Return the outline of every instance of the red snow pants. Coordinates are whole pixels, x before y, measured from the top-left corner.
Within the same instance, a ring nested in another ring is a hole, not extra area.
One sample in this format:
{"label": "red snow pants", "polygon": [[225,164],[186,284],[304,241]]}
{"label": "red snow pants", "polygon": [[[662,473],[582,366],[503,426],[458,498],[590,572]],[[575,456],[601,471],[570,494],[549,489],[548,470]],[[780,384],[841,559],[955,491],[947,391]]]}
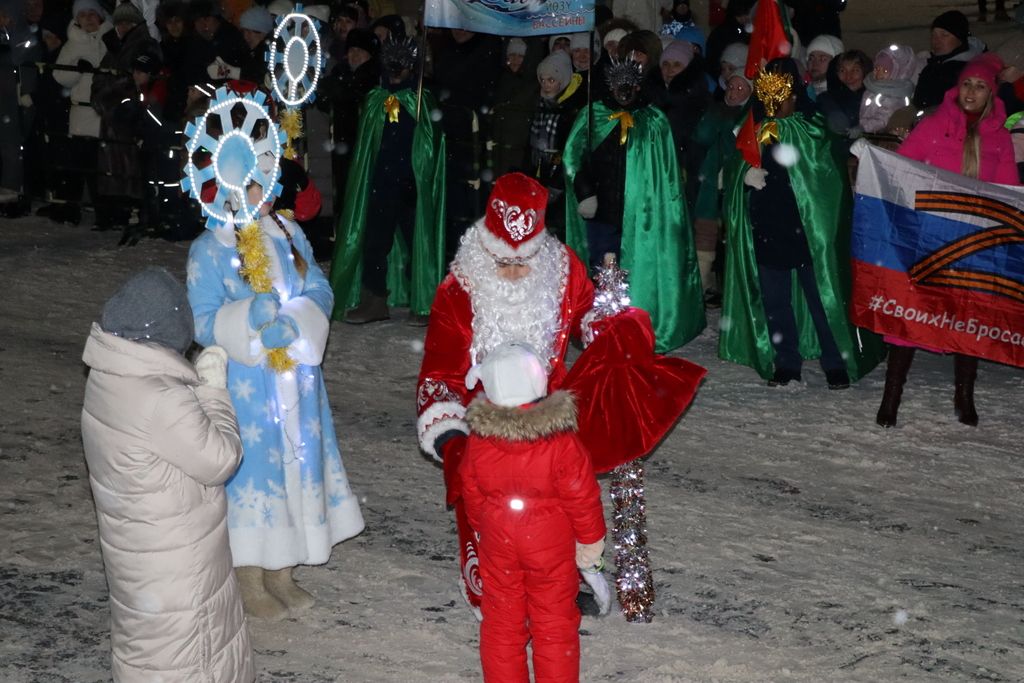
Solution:
{"label": "red snow pants", "polygon": [[532,639],[534,675],[536,683],[579,683],[579,634],[580,614],[576,604],[579,582],[575,559],[575,537],[568,518],[559,508],[554,507],[532,516],[499,525],[494,517],[487,519],[480,537],[480,565],[483,588],[482,608],[483,618],[480,629],[480,652],[485,683],[530,683],[525,646]]}

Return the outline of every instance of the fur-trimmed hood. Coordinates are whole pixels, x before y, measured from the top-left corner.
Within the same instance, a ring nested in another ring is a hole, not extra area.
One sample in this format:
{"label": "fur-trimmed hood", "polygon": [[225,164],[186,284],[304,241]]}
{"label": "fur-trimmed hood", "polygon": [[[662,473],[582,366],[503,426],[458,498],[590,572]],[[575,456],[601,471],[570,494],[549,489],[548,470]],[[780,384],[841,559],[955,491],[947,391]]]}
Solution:
{"label": "fur-trimmed hood", "polygon": [[577,414],[574,396],[566,391],[557,391],[546,398],[528,407],[506,407],[498,406],[490,402],[483,396],[476,398],[467,409],[466,420],[472,433],[484,437],[490,437],[513,441],[527,441],[544,438],[560,432],[575,432],[577,427]]}

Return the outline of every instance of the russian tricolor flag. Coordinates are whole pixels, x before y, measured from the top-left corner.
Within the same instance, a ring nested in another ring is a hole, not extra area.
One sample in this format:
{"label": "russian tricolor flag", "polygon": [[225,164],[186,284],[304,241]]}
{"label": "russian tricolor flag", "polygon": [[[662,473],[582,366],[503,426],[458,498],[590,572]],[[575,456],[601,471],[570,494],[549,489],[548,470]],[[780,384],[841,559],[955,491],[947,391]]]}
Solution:
{"label": "russian tricolor flag", "polygon": [[853,292],[851,302],[852,321],[858,326],[926,346],[1024,367],[1024,189],[981,182],[911,160],[869,144],[859,157],[852,239]]}

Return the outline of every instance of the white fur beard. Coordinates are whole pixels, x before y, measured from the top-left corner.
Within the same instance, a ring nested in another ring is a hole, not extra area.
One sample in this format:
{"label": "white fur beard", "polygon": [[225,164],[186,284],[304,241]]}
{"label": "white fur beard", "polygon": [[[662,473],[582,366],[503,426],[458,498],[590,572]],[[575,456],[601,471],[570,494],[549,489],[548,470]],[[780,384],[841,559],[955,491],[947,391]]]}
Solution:
{"label": "white fur beard", "polygon": [[480,244],[476,231],[487,229],[477,223],[465,233],[451,271],[470,295],[473,309],[473,339],[470,350],[472,364],[480,363],[491,350],[503,343],[514,341],[527,342],[542,355],[548,371],[561,325],[561,306],[568,276],[568,256],[563,245],[547,233],[536,238],[545,240],[535,256],[529,259],[530,272],[520,280],[510,281],[497,277],[495,260]]}

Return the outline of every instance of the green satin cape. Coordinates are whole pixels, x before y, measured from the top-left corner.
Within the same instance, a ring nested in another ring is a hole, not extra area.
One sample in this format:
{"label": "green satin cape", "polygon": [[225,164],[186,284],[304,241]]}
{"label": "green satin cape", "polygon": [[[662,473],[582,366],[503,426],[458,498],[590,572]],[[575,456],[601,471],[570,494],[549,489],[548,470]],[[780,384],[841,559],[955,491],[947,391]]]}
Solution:
{"label": "green satin cape", "polygon": [[[433,97],[424,90],[420,118],[416,125],[413,139],[412,162],[417,192],[417,202],[411,252],[412,266],[410,283],[405,267],[411,251],[398,230],[388,260],[387,284],[389,289],[388,304],[409,307],[414,314],[428,315],[435,291],[445,273],[445,139],[440,125],[432,120],[430,112],[439,108]],[[356,142],[344,196],[344,203],[337,227],[335,252],[329,279],[335,294],[333,319],[341,319],[346,310],[359,304],[364,234],[371,182],[386,118],[383,102],[393,93],[406,114],[415,115],[417,94],[410,88],[392,93],[379,87],[370,91],[363,102]]]}
{"label": "green satin cape", "polygon": [[[697,336],[706,325],[701,284],[694,245],[692,227],[685,203],[670,126],[664,114],[652,105],[633,111],[634,125],[628,132],[626,159],[626,178],[620,259],[621,267],[629,272],[632,304],[650,313],[656,338],[656,350],[660,353],[679,347]],[[608,117],[616,112],[599,102],[593,104],[593,133],[587,150],[588,113],[585,107],[578,115],[566,143],[563,162],[566,175],[566,241],[585,262],[589,262],[585,222],[577,212],[578,202],[573,190],[573,181],[585,157],[609,135],[619,135],[619,122]]]}
{"label": "green satin cape", "polygon": [[[840,158],[820,114],[808,121],[801,113],[777,120],[781,142],[793,146],[799,155],[797,163],[788,169],[807,241],[822,302],[836,343],[845,360],[851,382],[859,379],[876,366],[884,354],[880,337],[868,331],[856,329],[849,321],[848,310],[851,286],[850,261],[850,234],[851,198],[846,172],[845,156]],[[724,182],[724,213],[727,251],[720,329],[719,356],[723,359],[752,367],[766,380],[772,377],[774,365],[774,355],[762,302],[749,213],[749,189],[742,180],[750,166],[738,153],[726,164]],[[794,272],[793,281],[793,304],[799,332],[799,351],[804,360],[821,357],[815,328]]]}

